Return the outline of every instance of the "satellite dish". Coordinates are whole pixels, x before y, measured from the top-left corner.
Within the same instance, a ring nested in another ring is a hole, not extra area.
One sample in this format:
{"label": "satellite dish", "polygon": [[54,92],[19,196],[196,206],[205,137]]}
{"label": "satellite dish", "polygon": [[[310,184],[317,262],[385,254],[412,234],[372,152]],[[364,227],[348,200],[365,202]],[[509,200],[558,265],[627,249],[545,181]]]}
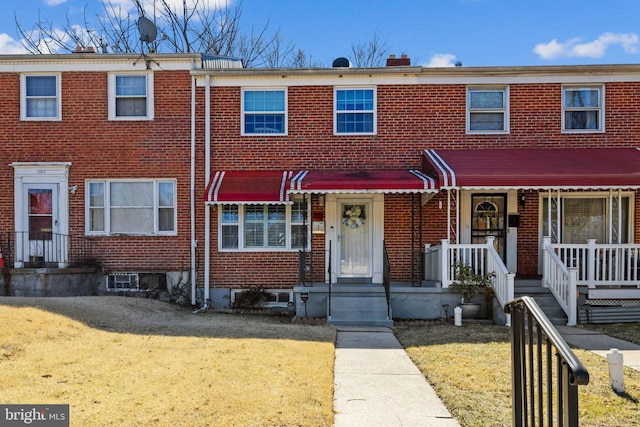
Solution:
{"label": "satellite dish", "polygon": [[138,20],[137,24],[140,35],[140,40],[147,43],[151,43],[155,41],[157,36],[157,30],[156,26],[152,21],[142,15]]}

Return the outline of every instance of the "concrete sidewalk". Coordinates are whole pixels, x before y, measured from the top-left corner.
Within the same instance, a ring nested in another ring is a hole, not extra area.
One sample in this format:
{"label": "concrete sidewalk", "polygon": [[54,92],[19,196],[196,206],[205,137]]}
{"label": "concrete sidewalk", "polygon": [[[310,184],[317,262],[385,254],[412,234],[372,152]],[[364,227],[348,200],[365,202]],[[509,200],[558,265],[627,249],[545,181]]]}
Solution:
{"label": "concrete sidewalk", "polygon": [[[623,354],[623,365],[640,371],[640,345],[635,344],[600,333],[577,327],[561,326],[556,326],[557,330],[569,345],[596,353],[606,359],[606,355],[611,349],[616,348]],[[584,327],[588,328],[588,324]]]}
{"label": "concrete sidewalk", "polygon": [[406,426],[449,427],[459,426],[457,420],[453,418],[419,370],[412,362],[389,328],[365,327],[338,327],[335,362],[334,397],[335,427],[371,426]]}

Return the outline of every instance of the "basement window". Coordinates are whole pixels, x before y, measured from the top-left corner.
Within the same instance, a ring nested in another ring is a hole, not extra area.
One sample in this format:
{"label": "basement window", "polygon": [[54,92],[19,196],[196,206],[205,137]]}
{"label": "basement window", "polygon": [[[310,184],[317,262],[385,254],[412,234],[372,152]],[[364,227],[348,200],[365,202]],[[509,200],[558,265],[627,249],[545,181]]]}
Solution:
{"label": "basement window", "polygon": [[139,291],[139,273],[112,273],[107,276],[107,291]]}

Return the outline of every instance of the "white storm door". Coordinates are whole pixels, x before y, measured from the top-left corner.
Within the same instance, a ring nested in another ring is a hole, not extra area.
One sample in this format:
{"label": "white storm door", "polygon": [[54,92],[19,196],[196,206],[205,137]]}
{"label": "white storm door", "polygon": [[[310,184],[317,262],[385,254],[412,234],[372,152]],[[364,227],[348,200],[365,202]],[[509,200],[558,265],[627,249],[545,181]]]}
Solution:
{"label": "white storm door", "polygon": [[339,211],[340,229],[338,250],[339,248],[338,258],[340,263],[339,270],[340,277],[372,277],[372,246],[371,201],[342,201],[338,203]]}
{"label": "white storm door", "polygon": [[58,214],[58,184],[25,184],[23,193],[25,198],[23,207],[25,206],[23,224],[28,225],[21,239],[23,243],[23,258],[25,262],[39,264],[53,262],[60,263],[62,247],[58,230],[59,221]]}

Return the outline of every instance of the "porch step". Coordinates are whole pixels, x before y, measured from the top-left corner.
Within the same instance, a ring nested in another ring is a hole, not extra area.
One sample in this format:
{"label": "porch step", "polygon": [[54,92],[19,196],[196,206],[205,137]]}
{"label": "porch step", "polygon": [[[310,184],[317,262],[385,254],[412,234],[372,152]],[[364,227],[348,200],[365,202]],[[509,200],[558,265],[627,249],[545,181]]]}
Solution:
{"label": "porch step", "polygon": [[372,285],[368,286],[358,285],[360,286],[333,286],[331,298],[331,313],[327,321],[329,324],[351,326],[357,325],[368,326],[393,326],[393,321],[388,315],[388,308],[384,287]]}
{"label": "porch step", "polygon": [[520,280],[516,279],[514,282],[514,297],[517,298],[523,296],[531,296],[549,319],[553,325],[567,325],[568,318],[552,293],[550,289],[542,287],[541,280],[531,279]]}

